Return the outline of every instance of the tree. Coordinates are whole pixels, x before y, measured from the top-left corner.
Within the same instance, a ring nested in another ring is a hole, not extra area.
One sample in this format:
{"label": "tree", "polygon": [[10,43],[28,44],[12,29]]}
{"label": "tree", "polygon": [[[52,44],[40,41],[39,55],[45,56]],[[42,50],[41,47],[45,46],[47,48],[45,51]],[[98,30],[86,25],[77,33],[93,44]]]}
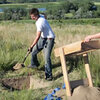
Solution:
{"label": "tree", "polygon": [[61,3],[61,7],[64,11],[65,10],[66,13],[68,13],[70,9],[70,2],[68,1],[64,2]]}
{"label": "tree", "polygon": [[0,0],[0,4],[1,3],[3,4],[7,2],[7,0]]}
{"label": "tree", "polygon": [[23,17],[27,16],[27,12],[26,9],[22,8],[8,8],[10,9],[5,9],[4,12],[4,19],[7,20],[15,20],[13,21],[21,19]]}
{"label": "tree", "polygon": [[79,3],[78,8],[78,9],[75,14],[74,17],[75,18],[90,18],[94,17],[93,13],[95,13],[93,11],[97,10],[96,5],[95,7],[94,3],[89,0],[84,0],[84,2]]}

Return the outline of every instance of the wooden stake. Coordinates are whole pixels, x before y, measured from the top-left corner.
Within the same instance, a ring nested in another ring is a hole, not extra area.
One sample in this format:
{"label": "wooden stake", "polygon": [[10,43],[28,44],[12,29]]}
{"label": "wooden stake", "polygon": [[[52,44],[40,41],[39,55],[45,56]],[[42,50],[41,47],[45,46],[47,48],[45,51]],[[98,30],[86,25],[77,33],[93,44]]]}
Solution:
{"label": "wooden stake", "polygon": [[66,62],[63,48],[62,48],[58,51],[60,52],[60,56],[62,67],[63,74],[64,78],[64,80],[66,87],[66,92],[67,96],[71,96],[71,91],[70,84],[68,76],[68,74],[66,66]]}
{"label": "wooden stake", "polygon": [[91,74],[89,66],[88,55],[89,54],[83,54],[84,61],[85,65],[85,68],[88,80],[90,88],[91,87],[93,87],[93,84]]}

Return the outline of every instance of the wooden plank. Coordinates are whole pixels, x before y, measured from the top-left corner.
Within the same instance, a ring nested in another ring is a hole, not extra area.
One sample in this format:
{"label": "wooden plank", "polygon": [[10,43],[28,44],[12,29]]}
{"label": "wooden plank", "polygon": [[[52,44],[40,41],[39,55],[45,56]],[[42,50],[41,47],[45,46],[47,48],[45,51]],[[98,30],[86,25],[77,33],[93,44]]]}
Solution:
{"label": "wooden plank", "polygon": [[66,45],[59,48],[56,48],[54,51],[56,57],[59,57],[60,56],[59,49],[63,48],[64,50],[64,54],[66,55],[71,53],[76,52],[81,50],[81,45],[82,41],[77,41],[79,42],[76,42],[72,44]]}
{"label": "wooden plank", "polygon": [[62,49],[63,48],[59,49],[60,54],[60,58],[62,66],[62,68],[64,79],[65,84],[66,88],[66,94],[67,96],[71,96],[71,91],[70,84],[68,76],[68,74],[66,66],[66,62],[64,54],[64,50]]}
{"label": "wooden plank", "polygon": [[83,54],[84,61],[85,65],[85,68],[88,80],[89,84],[90,87],[94,87],[93,86],[92,78],[89,66],[88,55],[89,54]]}
{"label": "wooden plank", "polygon": [[72,55],[70,54],[75,55],[79,55],[84,53],[93,51],[97,49],[100,49],[100,40],[92,40],[92,41],[85,43],[81,41],[76,42],[65,46],[60,47],[60,48],[56,48],[54,51],[56,57],[59,57],[60,56],[59,51],[59,49],[62,48],[64,49],[64,54],[66,55],[70,55],[68,54]]}
{"label": "wooden plank", "polygon": [[74,55],[72,56],[77,55],[77,56],[81,55],[91,52],[95,51],[94,50],[98,50],[96,49],[91,49],[93,50],[84,51],[79,52],[71,54],[71,56]]}

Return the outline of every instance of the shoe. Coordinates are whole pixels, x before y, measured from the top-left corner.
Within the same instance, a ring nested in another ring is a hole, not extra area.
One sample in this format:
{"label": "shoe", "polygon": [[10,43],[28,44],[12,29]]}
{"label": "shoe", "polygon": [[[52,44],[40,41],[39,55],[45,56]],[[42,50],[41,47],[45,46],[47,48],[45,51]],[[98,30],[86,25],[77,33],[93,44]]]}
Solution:
{"label": "shoe", "polygon": [[37,66],[35,65],[29,65],[28,68],[37,68]]}
{"label": "shoe", "polygon": [[52,81],[53,79],[52,75],[50,75],[44,74],[46,75],[45,79],[48,81]]}
{"label": "shoe", "polygon": [[52,81],[53,79],[53,77],[51,76],[47,78],[44,78],[48,81]]}

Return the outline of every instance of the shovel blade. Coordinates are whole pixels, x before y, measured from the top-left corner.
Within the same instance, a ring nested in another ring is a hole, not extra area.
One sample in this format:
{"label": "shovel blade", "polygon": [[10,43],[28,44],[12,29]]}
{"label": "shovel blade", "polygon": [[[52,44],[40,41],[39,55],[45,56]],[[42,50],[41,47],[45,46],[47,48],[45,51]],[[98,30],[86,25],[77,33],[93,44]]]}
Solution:
{"label": "shovel blade", "polygon": [[18,63],[12,68],[15,70],[21,69],[22,68],[26,66],[22,63]]}

